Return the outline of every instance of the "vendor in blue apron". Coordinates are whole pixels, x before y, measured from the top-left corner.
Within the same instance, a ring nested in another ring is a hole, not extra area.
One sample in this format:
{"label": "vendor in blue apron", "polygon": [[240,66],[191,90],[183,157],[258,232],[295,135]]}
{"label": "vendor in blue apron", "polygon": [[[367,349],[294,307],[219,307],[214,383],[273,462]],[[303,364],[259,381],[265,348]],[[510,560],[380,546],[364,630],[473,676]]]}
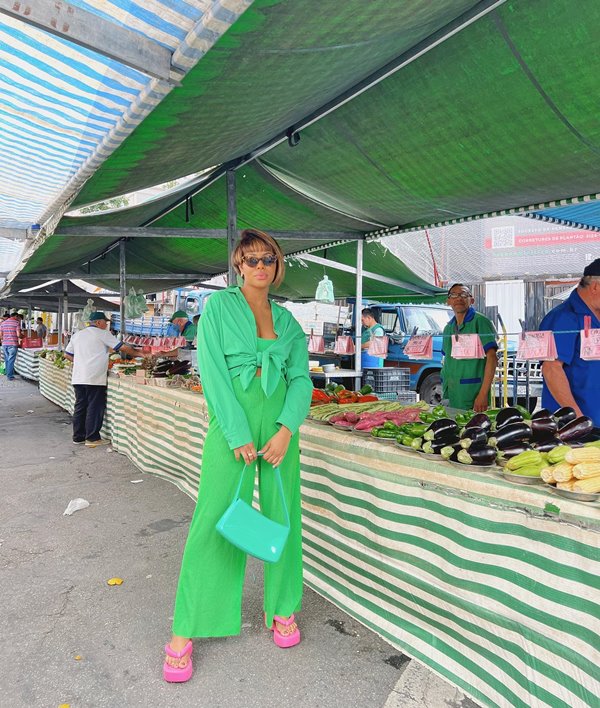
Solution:
{"label": "vendor in blue apron", "polygon": [[172,315],[166,334],[167,337],[184,337],[187,343],[186,348],[190,347],[196,335],[196,328],[189,319],[185,311],[179,310]]}
{"label": "vendor in blue apron", "polygon": [[377,336],[385,336],[385,331],[383,326],[376,321],[374,311],[369,308],[364,308],[361,313],[361,320],[363,328],[361,339],[361,365],[363,370],[366,368],[383,368],[384,358],[369,355],[367,351],[372,337]]}

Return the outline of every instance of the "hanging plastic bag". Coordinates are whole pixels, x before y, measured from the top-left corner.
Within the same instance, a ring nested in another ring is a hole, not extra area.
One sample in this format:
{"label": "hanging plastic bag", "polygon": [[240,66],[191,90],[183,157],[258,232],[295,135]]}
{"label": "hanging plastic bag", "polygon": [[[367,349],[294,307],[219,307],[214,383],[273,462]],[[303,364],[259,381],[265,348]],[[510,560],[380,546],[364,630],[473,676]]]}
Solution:
{"label": "hanging plastic bag", "polygon": [[367,350],[368,355],[381,358],[386,358],[388,353],[389,342],[389,338],[386,334],[382,336],[373,336],[370,341],[369,346]]}
{"label": "hanging plastic bag", "polygon": [[81,321],[83,325],[88,322],[91,315],[95,310],[94,303],[92,299],[88,299],[86,305],[81,312]]}
{"label": "hanging plastic bag", "polygon": [[345,335],[341,335],[336,338],[334,345],[334,353],[340,355],[353,355],[355,352],[355,346],[352,337]]}
{"label": "hanging plastic bag", "polygon": [[420,360],[433,358],[433,339],[431,335],[415,335],[410,338],[404,349],[404,354],[410,359],[418,359]]}
{"label": "hanging plastic bag", "polygon": [[453,334],[451,338],[451,350],[452,358],[457,359],[480,359],[485,358],[485,353],[480,338],[478,334]]}
{"label": "hanging plastic bag", "polygon": [[316,354],[323,354],[325,351],[325,345],[324,336],[320,335],[315,335],[312,329],[308,342],[308,349],[309,353]]}
{"label": "hanging plastic bag", "polygon": [[517,359],[522,360],[531,360],[552,361],[557,358],[557,353],[554,335],[551,331],[528,331],[522,333],[519,338],[519,343],[517,355]]}
{"label": "hanging plastic bag", "polygon": [[600,329],[591,329],[591,317],[587,315],[584,318],[584,329],[580,331],[580,355],[583,360],[600,360]]}
{"label": "hanging plastic bag", "polygon": [[145,298],[142,293],[142,291],[137,295],[135,288],[131,287],[129,295],[125,296],[124,301],[125,317],[128,319],[136,319],[142,316],[146,312],[147,308]]}
{"label": "hanging plastic bag", "polygon": [[333,284],[326,274],[325,274],[322,279],[317,286],[315,298],[317,301],[325,303],[334,303],[334,297]]}

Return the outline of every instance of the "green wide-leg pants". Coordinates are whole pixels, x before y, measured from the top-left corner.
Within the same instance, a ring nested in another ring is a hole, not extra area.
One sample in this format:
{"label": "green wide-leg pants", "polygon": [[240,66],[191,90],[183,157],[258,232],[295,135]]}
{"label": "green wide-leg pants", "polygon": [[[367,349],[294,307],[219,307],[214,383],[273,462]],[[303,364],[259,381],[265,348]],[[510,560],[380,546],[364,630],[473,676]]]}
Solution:
{"label": "green wide-leg pants", "polygon": [[[247,555],[232,545],[215,530],[215,525],[232,501],[244,464],[236,461],[215,418],[211,415],[203,451],[199,495],[183,556],[176,598],[173,625],[173,634],[186,637],[213,637],[239,634],[241,630],[241,601]],[[297,432],[292,438],[286,455],[280,467],[284,492],[290,517],[290,535],[278,563],[264,563],[264,608],[267,626],[271,626],[274,614],[286,617],[300,609],[302,594],[302,571],[299,438]],[[260,385],[260,378],[256,376],[246,392],[242,388],[238,378],[233,380],[236,396],[244,409],[250,425],[254,444],[258,451],[278,431],[276,420],[282,409],[287,388],[283,379],[270,399],[266,397]],[[259,459],[259,490],[261,511],[270,518],[284,522],[282,508],[271,465]],[[240,495],[248,504],[253,499],[254,477],[247,471]]]}

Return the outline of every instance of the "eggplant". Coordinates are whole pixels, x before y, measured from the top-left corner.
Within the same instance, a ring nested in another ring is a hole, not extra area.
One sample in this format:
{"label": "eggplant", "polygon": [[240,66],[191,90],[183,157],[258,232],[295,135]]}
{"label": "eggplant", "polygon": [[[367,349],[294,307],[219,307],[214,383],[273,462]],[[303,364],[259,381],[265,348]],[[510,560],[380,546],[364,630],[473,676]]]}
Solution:
{"label": "eggplant", "polygon": [[577,414],[573,408],[569,406],[561,408],[554,412],[553,416],[557,423],[559,429],[563,428],[564,426],[573,421],[577,418]]}
{"label": "eggplant", "polygon": [[484,413],[477,413],[466,423],[465,427],[466,429],[475,428],[481,428],[485,430],[491,430],[491,421],[489,417]]}
{"label": "eggplant", "polygon": [[571,421],[558,430],[558,436],[563,443],[569,443],[572,441],[578,440],[593,431],[594,425],[593,421],[588,416],[581,416]]}
{"label": "eggplant", "polygon": [[507,425],[523,421],[523,417],[521,413],[515,408],[510,407],[508,408],[503,408],[498,414],[496,418],[496,431]]}
{"label": "eggplant", "polygon": [[549,417],[545,418],[540,418],[532,419],[531,423],[531,427],[533,435],[532,438],[534,442],[541,442],[550,438],[554,437],[558,430],[558,424],[553,418]]}
{"label": "eggplant", "polygon": [[488,438],[488,432],[482,428],[471,428],[467,429],[465,428],[460,436],[461,445],[464,449],[468,449],[472,446],[476,447],[486,445]]}
{"label": "eggplant", "polygon": [[561,440],[556,437],[551,438],[547,439],[534,443],[534,448],[540,452],[548,452],[558,446],[562,444]]}
{"label": "eggplant", "polygon": [[468,451],[464,449],[458,453],[457,457],[459,462],[465,464],[485,466],[495,464],[497,452],[492,446],[485,446],[483,447]]}
{"label": "eggplant", "polygon": [[501,450],[519,443],[528,442],[532,437],[533,433],[531,428],[525,422],[521,421],[506,425],[496,432],[493,437],[489,438],[488,442],[490,446],[496,447]]}
{"label": "eggplant", "polygon": [[523,442],[505,448],[499,451],[498,455],[500,459],[508,459],[531,449],[533,448],[527,443]]}
{"label": "eggplant", "polygon": [[432,454],[436,454],[440,455],[442,449],[453,444],[449,442],[434,440],[436,441],[428,441],[424,443],[421,449],[423,453]]}
{"label": "eggplant", "polygon": [[440,450],[440,454],[443,459],[455,462],[458,462],[458,453],[463,449],[459,443],[455,443],[454,445],[446,445]]}
{"label": "eggplant", "polygon": [[535,420],[541,418],[548,418],[552,417],[552,413],[547,408],[543,408],[533,414],[531,420]]}
{"label": "eggplant", "polygon": [[425,440],[441,440],[449,437],[453,434],[458,436],[458,426],[454,420],[447,418],[441,418],[431,423],[429,427],[423,436]]}

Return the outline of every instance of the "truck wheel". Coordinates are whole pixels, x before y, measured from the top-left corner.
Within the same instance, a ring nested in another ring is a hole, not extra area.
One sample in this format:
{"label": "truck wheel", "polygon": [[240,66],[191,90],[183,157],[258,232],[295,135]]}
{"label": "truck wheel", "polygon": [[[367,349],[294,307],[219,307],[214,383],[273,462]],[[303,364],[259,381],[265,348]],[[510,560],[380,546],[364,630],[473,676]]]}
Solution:
{"label": "truck wheel", "polygon": [[420,399],[431,405],[437,405],[441,403],[442,397],[442,381],[439,373],[429,373],[423,380],[419,389]]}

